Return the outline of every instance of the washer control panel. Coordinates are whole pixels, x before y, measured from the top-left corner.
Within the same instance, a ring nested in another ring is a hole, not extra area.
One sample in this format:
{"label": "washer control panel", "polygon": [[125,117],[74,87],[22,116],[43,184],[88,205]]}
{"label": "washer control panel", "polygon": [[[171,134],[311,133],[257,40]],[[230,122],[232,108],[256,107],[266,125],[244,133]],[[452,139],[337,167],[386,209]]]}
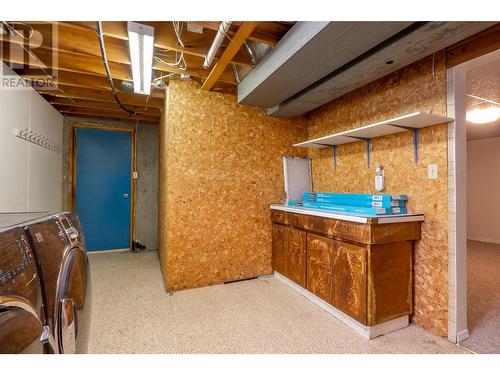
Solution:
{"label": "washer control panel", "polygon": [[24,271],[33,260],[31,249],[25,234],[21,231],[16,231],[16,233],[6,233],[2,241],[0,239],[0,286],[4,286]]}

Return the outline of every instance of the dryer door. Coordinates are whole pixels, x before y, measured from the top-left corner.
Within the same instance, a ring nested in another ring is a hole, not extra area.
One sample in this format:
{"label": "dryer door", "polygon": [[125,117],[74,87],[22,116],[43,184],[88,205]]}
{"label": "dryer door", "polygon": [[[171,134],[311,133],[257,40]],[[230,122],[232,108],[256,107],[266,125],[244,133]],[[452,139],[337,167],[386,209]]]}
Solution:
{"label": "dryer door", "polygon": [[32,354],[53,353],[53,349],[50,342],[43,337],[44,328],[39,318],[28,302],[21,298],[4,296],[0,298],[0,353],[5,354],[14,354],[18,353],[27,354]]}
{"label": "dryer door", "polygon": [[87,352],[90,317],[90,285],[88,260],[85,252],[78,247],[74,247],[68,252],[64,258],[61,270],[61,277],[59,281],[58,302],[58,307],[56,327],[56,334],[60,352],[67,354]]}

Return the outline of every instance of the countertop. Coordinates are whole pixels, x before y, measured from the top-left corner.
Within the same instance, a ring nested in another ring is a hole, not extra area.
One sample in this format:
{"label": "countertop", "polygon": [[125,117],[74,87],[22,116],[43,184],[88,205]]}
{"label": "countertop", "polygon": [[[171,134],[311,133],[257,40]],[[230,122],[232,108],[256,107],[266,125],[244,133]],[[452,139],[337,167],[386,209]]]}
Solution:
{"label": "countertop", "polygon": [[287,206],[282,204],[270,204],[270,209],[294,213],[316,216],[360,223],[366,223],[370,220],[376,219],[378,224],[396,223],[407,222],[424,221],[424,215],[420,213],[397,214],[389,215],[370,215],[338,213],[330,210],[325,210],[309,208]]}

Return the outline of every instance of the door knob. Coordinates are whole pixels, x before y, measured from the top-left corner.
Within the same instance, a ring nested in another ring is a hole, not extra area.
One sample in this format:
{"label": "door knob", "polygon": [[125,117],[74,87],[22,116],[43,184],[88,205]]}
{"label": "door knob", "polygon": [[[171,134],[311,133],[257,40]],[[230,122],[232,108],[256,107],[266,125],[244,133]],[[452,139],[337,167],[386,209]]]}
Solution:
{"label": "door knob", "polygon": [[129,197],[129,195],[130,194],[127,193],[123,194],[123,198],[126,199],[130,198]]}

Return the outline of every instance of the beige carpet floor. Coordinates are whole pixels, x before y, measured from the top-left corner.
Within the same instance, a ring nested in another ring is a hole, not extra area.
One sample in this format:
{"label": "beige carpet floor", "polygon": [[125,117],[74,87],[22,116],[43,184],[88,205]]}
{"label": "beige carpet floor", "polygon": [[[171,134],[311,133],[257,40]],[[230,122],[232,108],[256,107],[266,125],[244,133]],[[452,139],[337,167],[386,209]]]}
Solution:
{"label": "beige carpet floor", "polygon": [[402,330],[369,341],[276,279],[268,278],[182,291],[169,295],[164,292],[157,253],[152,251],[136,254],[120,253],[90,254],[93,284],[93,312],[89,348],[90,353],[466,353],[467,351],[414,325]]}
{"label": "beige carpet floor", "polygon": [[475,241],[468,241],[468,283],[468,325],[470,337],[461,344],[477,353],[493,353],[500,354],[500,245]]}

